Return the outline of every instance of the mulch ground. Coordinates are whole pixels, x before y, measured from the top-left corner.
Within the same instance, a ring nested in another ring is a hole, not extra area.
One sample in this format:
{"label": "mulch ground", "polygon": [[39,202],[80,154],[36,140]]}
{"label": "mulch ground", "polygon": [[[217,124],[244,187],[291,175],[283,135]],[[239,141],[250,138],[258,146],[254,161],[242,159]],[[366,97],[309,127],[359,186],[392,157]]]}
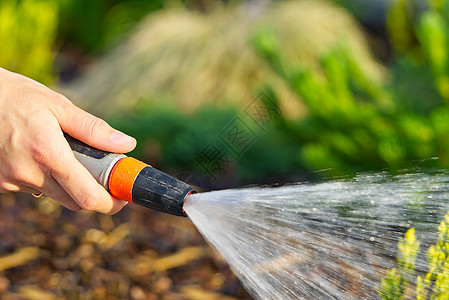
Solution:
{"label": "mulch ground", "polygon": [[120,213],[110,216],[92,212],[72,212],[63,208],[51,199],[35,199],[29,195],[19,194],[2,194],[0,198],[0,296],[7,299],[195,299],[203,300],[226,299],[251,299],[222,258],[210,248],[188,218],[172,216],[131,204],[126,206]]}

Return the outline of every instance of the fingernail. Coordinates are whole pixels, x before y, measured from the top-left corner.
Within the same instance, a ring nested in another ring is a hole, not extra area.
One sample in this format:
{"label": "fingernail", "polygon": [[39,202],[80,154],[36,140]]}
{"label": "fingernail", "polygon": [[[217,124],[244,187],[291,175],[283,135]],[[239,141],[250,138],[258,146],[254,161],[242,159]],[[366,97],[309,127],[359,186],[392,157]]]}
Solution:
{"label": "fingernail", "polygon": [[127,135],[119,131],[114,131],[110,136],[110,140],[114,143],[118,145],[124,146],[126,147],[136,143],[136,140],[134,138]]}

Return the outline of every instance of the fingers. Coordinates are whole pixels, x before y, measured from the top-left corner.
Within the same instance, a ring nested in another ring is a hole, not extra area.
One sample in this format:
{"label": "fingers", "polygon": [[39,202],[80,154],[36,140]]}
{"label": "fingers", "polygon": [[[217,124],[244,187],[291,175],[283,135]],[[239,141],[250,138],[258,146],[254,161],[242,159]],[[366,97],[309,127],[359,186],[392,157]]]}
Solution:
{"label": "fingers", "polygon": [[1,180],[0,189],[0,193],[13,192],[23,192],[31,194],[38,194],[43,193],[48,196],[55,200],[65,207],[71,210],[77,211],[81,209],[81,207],[75,203],[71,197],[66,193],[54,179],[50,177],[50,179],[45,179],[45,184],[41,187],[34,187],[26,185],[13,184],[3,180]]}
{"label": "fingers", "polygon": [[[121,153],[125,153],[134,149],[136,145],[135,139],[121,132],[114,129],[101,119],[90,114],[77,107],[63,97],[58,97],[58,102],[52,111],[63,131],[74,137],[96,148],[107,151]],[[62,188],[74,201],[80,208],[88,210],[94,210],[102,213],[113,214],[119,211],[127,202],[113,197],[107,192],[75,158],[67,145],[68,153],[59,164],[53,164],[54,168],[51,171],[52,176]]]}
{"label": "fingers", "polygon": [[55,180],[75,202],[81,209],[92,210],[107,214],[113,214],[119,211],[126,203],[125,201],[117,199],[111,196],[92,176],[76,159],[68,148],[68,152],[64,151],[64,153],[53,166],[53,169],[50,170],[52,176]]}
{"label": "fingers", "polygon": [[58,108],[53,111],[62,129],[70,135],[96,148],[106,151],[120,153],[124,153],[132,151],[136,145],[136,140],[133,138],[121,132],[114,129],[103,120],[94,116],[75,106],[69,101],[67,100],[63,103],[59,103]]}
{"label": "fingers", "polygon": [[47,196],[53,199],[65,207],[73,211],[78,211],[82,209],[70,196],[59,184],[59,183],[50,176],[45,179],[44,185],[39,188],[39,192],[34,192],[34,194],[38,194],[41,192]]}
{"label": "fingers", "polygon": [[10,155],[9,159],[15,161],[7,170],[8,176],[1,180],[0,188],[9,191],[28,191],[34,193],[42,192],[72,210],[86,209],[108,214],[113,214],[119,211],[124,205],[124,201],[113,198],[92,176],[77,160],[57,125],[55,120],[56,126],[43,131],[36,132],[33,139],[17,142],[17,148],[24,148],[29,149],[20,153],[18,149],[12,149],[15,155]]}

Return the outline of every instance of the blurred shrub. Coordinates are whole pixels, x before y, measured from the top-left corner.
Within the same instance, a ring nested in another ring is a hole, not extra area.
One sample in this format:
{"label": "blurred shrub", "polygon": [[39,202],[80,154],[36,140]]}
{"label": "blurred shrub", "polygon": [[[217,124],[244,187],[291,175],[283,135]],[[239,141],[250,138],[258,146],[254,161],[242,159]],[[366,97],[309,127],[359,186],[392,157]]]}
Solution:
{"label": "blurred shrub", "polygon": [[313,68],[321,68],[318,59],[320,53],[340,39],[345,37],[351,46],[358,49],[360,68],[371,75],[372,80],[380,82],[383,74],[382,68],[373,60],[361,31],[351,16],[342,9],[322,1],[278,1],[265,6],[254,2],[235,5],[217,5],[215,9],[207,14],[192,11],[182,7],[177,7],[155,12],[143,21],[129,39],[105,57],[82,78],[68,87],[72,92],[72,99],[76,99],[89,110],[104,116],[110,115],[115,111],[131,110],[143,101],[152,101],[152,105],[157,106],[160,98],[175,102],[181,110],[192,112],[204,105],[212,103],[219,105],[226,103],[233,103],[243,109],[246,104],[252,101],[260,88],[269,83],[281,96],[280,106],[286,114],[297,117],[303,113],[303,107],[279,76],[268,67],[266,63],[254,50],[252,43],[253,36],[261,30],[271,30],[275,33],[280,44],[279,50],[282,57],[292,65],[304,63]]}
{"label": "blurred shrub", "polygon": [[[414,146],[426,144],[433,139],[433,132],[429,124],[416,121],[414,116],[407,112],[403,114],[392,96],[384,86],[377,84],[364,72],[360,69],[352,49],[343,43],[332,48],[321,58],[322,72],[317,72],[307,67],[293,68],[278,62],[281,60],[275,47],[268,48],[258,41],[267,37],[259,37],[255,43],[260,52],[267,58],[301,98],[308,110],[305,118],[298,120],[284,120],[284,126],[287,130],[280,128],[279,134],[286,134],[301,141],[303,145],[298,156],[302,164],[313,170],[330,168],[329,175],[342,174],[364,170],[373,170],[388,166],[396,168],[403,166],[404,162],[417,157],[417,150],[427,158],[429,154],[426,148],[414,148]],[[410,127],[411,123],[420,125],[420,130]]]}
{"label": "blurred shrub", "polygon": [[445,0],[426,0],[428,9],[419,13],[414,13],[413,2],[409,0],[400,0],[398,1],[393,1],[388,17],[387,27],[390,37],[391,42],[395,49],[400,54],[399,59],[409,65],[413,64],[417,65],[423,70],[430,68],[433,76],[433,84],[443,99],[449,100],[449,67],[448,63],[449,45],[449,2]]}
{"label": "blurred shrub", "polygon": [[387,29],[390,36],[390,41],[393,47],[397,52],[402,54],[407,52],[411,49],[413,42],[414,38],[413,31],[412,9],[409,4],[410,0],[399,0],[393,1],[389,12],[387,16]]}
{"label": "blurred shrub", "polygon": [[[4,41],[0,47],[1,54],[0,61],[0,66],[15,71],[49,85],[54,81],[53,57],[61,46],[66,50],[91,55],[101,53],[116,43],[147,14],[163,7],[166,1],[162,0],[153,1],[139,0],[33,0],[9,0],[0,2],[0,38]],[[182,2],[174,0],[175,3]]]}
{"label": "blurred shrub", "polygon": [[[449,28],[443,9],[432,8],[415,21],[420,43],[413,47],[408,47],[404,41],[410,39],[392,34],[393,45],[403,38],[403,48],[397,48],[398,52],[390,82],[380,83],[370,78],[370,74],[359,67],[361,63],[353,51],[357,51],[342,40],[321,57],[322,72],[306,66],[293,67],[286,62],[280,53],[276,35],[267,31],[263,32],[255,40],[255,46],[271,65],[285,80],[306,105],[307,113],[305,118],[294,120],[284,120],[283,128],[279,127],[279,133],[290,135],[292,139],[299,139],[303,146],[298,155],[302,164],[312,170],[330,168],[327,174],[334,175],[366,170],[376,170],[387,167],[393,170],[413,167],[417,160],[438,156],[442,167],[449,167],[447,137],[449,130],[449,107],[445,101],[446,97],[448,71],[447,53]],[[406,1],[395,1],[396,5],[392,9],[391,16],[403,13],[406,20],[407,8]],[[440,7],[445,7],[449,1],[445,1]],[[402,25],[403,29],[414,26]]]}
{"label": "blurred shrub", "polygon": [[[92,112],[107,118],[114,124],[137,137],[141,148],[135,154],[156,165],[171,169],[181,169],[204,173],[194,159],[211,141],[220,140],[219,135],[236,116],[245,117],[245,108],[255,99],[258,92],[267,85],[280,96],[278,102],[283,116],[288,120],[300,118],[306,113],[304,104],[289,86],[289,82],[272,69],[266,60],[254,46],[255,42],[268,48],[275,42],[276,52],[273,56],[282,58],[282,63],[291,68],[305,65],[313,72],[322,72],[325,66],[320,62],[322,54],[339,40],[344,39],[353,52],[355,63],[351,67],[355,74],[363,74],[366,78],[360,77],[356,84],[363,86],[371,97],[377,97],[385,71],[371,56],[362,33],[351,16],[342,9],[321,1],[282,1],[263,6],[245,4],[235,5],[217,5],[215,10],[206,15],[179,7],[157,12],[147,17],[128,40],[104,58],[83,77],[69,86],[73,99]],[[226,171],[242,183],[261,182],[273,176],[303,173],[311,165],[305,165],[299,154],[311,150],[303,149],[304,143],[293,130],[284,134],[284,128],[270,126],[257,132],[258,137],[247,151],[237,158],[226,145],[222,145],[223,150],[235,161]],[[379,100],[379,105],[387,109],[393,104],[384,94]],[[328,66],[336,65],[329,55]],[[159,158],[155,157],[153,151],[159,151]]]}
{"label": "blurred shrub", "polygon": [[61,43],[67,44],[72,47],[76,47],[88,53],[96,53],[104,51],[114,43],[140,21],[147,14],[163,7],[164,0],[88,0],[56,0],[60,5],[60,25],[58,31],[58,37]]}
{"label": "blurred shrub", "polygon": [[53,60],[52,48],[56,35],[58,20],[58,6],[54,1],[38,0],[10,0],[6,1],[0,1],[0,42],[0,66],[9,70],[17,72],[32,78],[43,83],[48,84],[52,82],[53,76],[53,70],[52,66]]}
{"label": "blurred shrub", "polygon": [[436,11],[430,11],[423,14],[420,21],[419,28],[419,37],[423,52],[432,70],[435,80],[435,85],[443,98],[449,100],[449,84],[448,53],[449,39],[448,21],[444,16],[444,15]]}
{"label": "blurred shrub", "polygon": [[[449,108],[447,104],[448,52],[447,1],[432,2],[428,10],[418,17],[410,15],[409,1],[393,2],[388,24],[396,54],[389,75],[372,58],[356,24],[344,11],[319,1],[286,1],[259,8],[253,16],[247,6],[222,6],[207,16],[182,9],[162,11],[147,18],[129,40],[106,57],[84,77],[70,87],[91,112],[123,120],[118,126],[132,129],[120,115],[138,115],[140,131],[134,133],[140,141],[154,140],[150,146],[161,149],[164,165],[195,170],[194,156],[218,136],[225,125],[209,121],[227,116],[232,120],[232,114],[218,111],[232,104],[235,110],[242,112],[261,87],[269,86],[283,114],[267,132],[260,133],[258,141],[245,154],[238,158],[238,174],[247,178],[265,177],[284,172],[299,172],[323,169],[328,176],[368,170],[412,168],[418,160],[438,156],[440,167],[449,167]],[[172,103],[172,111],[162,111],[166,103]],[[140,111],[142,105],[152,108]]]}
{"label": "blurred shrub", "polygon": [[[156,114],[152,106],[140,107],[138,111],[132,114],[121,114],[112,119],[110,123],[115,126],[138,138],[138,144],[132,155],[140,158],[156,167],[161,168],[174,175],[183,173],[194,174],[201,182],[192,182],[206,189],[230,187],[257,182],[269,182],[275,180],[269,178],[274,177],[281,181],[286,179],[278,176],[305,172],[297,162],[296,155],[299,144],[293,143],[283,135],[279,135],[276,129],[268,124],[265,131],[261,130],[245,114],[230,106],[220,109],[213,106],[206,106],[191,114],[185,114],[175,107],[169,105],[158,108]],[[220,137],[237,115],[256,135],[251,146],[237,155]],[[198,161],[212,144],[223,158],[216,157],[206,166]]]}
{"label": "blurred shrub", "polygon": [[193,10],[205,10],[212,9],[221,1],[198,0],[103,0],[53,0],[60,4],[60,25],[58,31],[58,36],[59,42],[79,49],[86,53],[93,54],[103,53],[120,41],[135,26],[140,22],[142,18],[152,12],[170,7],[178,7],[183,6],[188,7]]}

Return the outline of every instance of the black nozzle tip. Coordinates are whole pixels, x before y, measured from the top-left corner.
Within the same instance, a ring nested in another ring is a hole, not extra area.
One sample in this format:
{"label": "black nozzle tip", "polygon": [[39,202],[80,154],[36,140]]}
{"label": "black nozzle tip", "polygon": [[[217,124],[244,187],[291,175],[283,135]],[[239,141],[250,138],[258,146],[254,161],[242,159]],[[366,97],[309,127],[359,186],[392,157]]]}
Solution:
{"label": "black nozzle tip", "polygon": [[187,216],[183,208],[185,199],[188,195],[196,191],[189,185],[163,172],[152,167],[149,166],[142,169],[138,175],[133,185],[132,196],[133,202],[140,205],[167,213],[179,216]]}

